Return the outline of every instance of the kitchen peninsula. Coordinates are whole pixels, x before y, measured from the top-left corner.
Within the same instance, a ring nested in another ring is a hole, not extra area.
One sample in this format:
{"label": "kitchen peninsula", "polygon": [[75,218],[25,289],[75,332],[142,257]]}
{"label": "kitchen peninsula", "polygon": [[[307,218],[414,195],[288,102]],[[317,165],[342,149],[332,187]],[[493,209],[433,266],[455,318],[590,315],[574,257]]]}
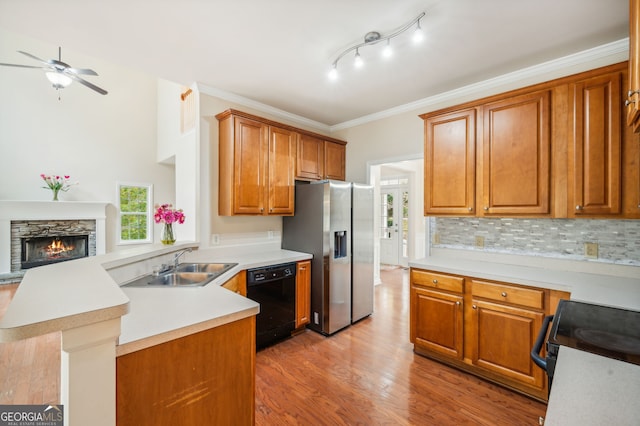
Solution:
{"label": "kitchen peninsula", "polygon": [[[222,255],[214,250],[195,250],[183,257],[183,261],[198,262],[226,261],[239,264],[203,287],[181,288],[123,288],[118,285],[151,271],[153,266],[171,261],[175,252],[187,248],[197,248],[196,243],[166,247],[157,245],[101,255],[32,269],[27,272],[0,324],[0,341],[15,341],[56,331],[62,331],[61,403],[65,405],[65,424],[116,425],[116,401],[131,400],[132,394],[124,394],[127,380],[120,380],[120,369],[134,386],[138,378],[153,375],[153,369],[162,367],[158,379],[165,385],[155,387],[173,393],[153,396],[163,400],[148,401],[153,407],[118,406],[118,418],[132,408],[147,419],[154,413],[161,415],[184,406],[212,405],[211,400],[216,397],[238,400],[238,386],[244,386],[247,396],[240,406],[223,406],[240,424],[247,423],[253,418],[253,397],[255,352],[254,323],[260,305],[220,286],[246,268],[310,259],[308,254],[272,249],[234,253],[228,250]],[[192,369],[199,365],[204,368],[193,375],[202,381],[187,388],[182,368],[190,365]],[[214,371],[224,372],[226,382],[219,382]],[[155,359],[143,358],[133,359],[145,352]],[[233,388],[225,389],[223,384],[235,380]],[[244,374],[244,380],[237,380],[235,374]],[[241,421],[243,414],[249,420]]]}

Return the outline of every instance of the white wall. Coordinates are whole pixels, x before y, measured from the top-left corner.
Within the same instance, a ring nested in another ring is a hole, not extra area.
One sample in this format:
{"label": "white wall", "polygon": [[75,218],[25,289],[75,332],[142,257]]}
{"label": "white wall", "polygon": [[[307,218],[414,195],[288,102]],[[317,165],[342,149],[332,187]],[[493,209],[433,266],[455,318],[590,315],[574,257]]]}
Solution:
{"label": "white wall", "polygon": [[[156,163],[157,119],[157,80],[151,76],[62,47],[62,60],[73,66],[94,69],[100,76],[86,79],[109,91],[108,95],[102,96],[75,82],[58,94],[51,86],[41,70],[9,67],[0,67],[0,177],[0,200],[50,200],[51,192],[42,188],[41,173],[67,174],[80,183],[61,196],[64,201],[103,201],[116,204],[116,182],[121,181],[154,184],[155,201],[174,202],[174,173],[172,165],[164,165]],[[22,50],[44,59],[57,58],[57,46],[41,42],[0,29],[0,62],[34,65],[34,61],[15,51]],[[116,250],[115,209],[113,205],[107,209],[107,251]],[[154,234],[159,238],[159,227]]]}
{"label": "white wall", "polygon": [[[182,209],[185,215],[185,223],[173,226],[179,240],[197,241],[199,237],[200,175],[200,148],[197,127],[182,134],[181,125],[181,102],[180,95],[187,89],[183,86],[159,78],[157,86],[158,100],[157,105],[158,127],[157,148],[157,162],[175,165],[175,208]],[[198,97],[197,89],[192,91],[192,96]]]}

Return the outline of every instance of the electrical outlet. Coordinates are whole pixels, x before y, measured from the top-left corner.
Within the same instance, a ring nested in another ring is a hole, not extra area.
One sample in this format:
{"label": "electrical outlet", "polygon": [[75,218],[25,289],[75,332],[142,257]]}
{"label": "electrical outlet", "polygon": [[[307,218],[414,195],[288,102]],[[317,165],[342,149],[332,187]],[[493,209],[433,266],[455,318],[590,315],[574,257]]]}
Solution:
{"label": "electrical outlet", "polygon": [[484,244],[485,244],[483,236],[476,236],[475,239],[475,247],[478,248],[484,248]]}
{"label": "electrical outlet", "polygon": [[218,245],[220,243],[220,239],[219,234],[213,234],[211,239],[211,243],[214,245]]}
{"label": "electrical outlet", "polygon": [[439,233],[434,233],[433,238],[433,244],[440,244],[440,237]]}
{"label": "electrical outlet", "polygon": [[598,258],[598,244],[596,243],[585,243],[584,246],[584,251],[585,257],[590,258]]}

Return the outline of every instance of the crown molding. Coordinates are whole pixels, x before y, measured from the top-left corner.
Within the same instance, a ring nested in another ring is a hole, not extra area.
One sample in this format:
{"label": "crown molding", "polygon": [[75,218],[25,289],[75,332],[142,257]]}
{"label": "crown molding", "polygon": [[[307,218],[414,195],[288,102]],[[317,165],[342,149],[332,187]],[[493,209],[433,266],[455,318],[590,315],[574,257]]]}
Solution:
{"label": "crown molding", "polygon": [[540,83],[591,69],[628,60],[629,38],[620,40],[519,70],[429,97],[331,126],[330,132],[346,129],[411,111],[420,110],[424,113],[432,109],[442,108],[450,105],[442,105],[448,103],[452,105],[460,102],[462,98],[471,99],[485,96],[507,90],[506,87],[517,88],[517,83],[524,83],[528,85]]}
{"label": "crown molding", "polygon": [[199,92],[254,109],[297,124],[314,128],[326,133],[330,133],[416,110],[423,112],[460,103],[462,99],[472,99],[498,93],[506,90],[547,81],[595,68],[628,60],[629,39],[626,38],[586,50],[489,79],[468,85],[409,103],[340,123],[332,126],[294,114],[248,98],[226,91],[199,83],[195,84]]}
{"label": "crown molding", "polygon": [[199,83],[197,83],[197,87],[200,92],[217,98],[255,109],[256,110],[273,115],[281,119],[283,119],[305,126],[317,129],[326,133],[330,133],[330,126],[326,124],[297,115],[245,97],[226,91]]}

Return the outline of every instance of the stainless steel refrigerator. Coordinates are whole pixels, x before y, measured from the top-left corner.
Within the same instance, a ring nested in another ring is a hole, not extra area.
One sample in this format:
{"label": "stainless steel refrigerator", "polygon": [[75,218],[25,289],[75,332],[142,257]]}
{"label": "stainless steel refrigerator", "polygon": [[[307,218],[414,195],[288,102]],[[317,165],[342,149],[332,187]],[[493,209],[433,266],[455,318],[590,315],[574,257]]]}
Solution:
{"label": "stainless steel refrigerator", "polygon": [[311,271],[311,318],[308,327],[326,335],[332,334],[373,313],[373,190],[370,186],[334,181],[321,181],[310,183],[300,183],[296,185],[295,204],[295,215],[283,217],[282,248],[310,253],[313,255]]}

